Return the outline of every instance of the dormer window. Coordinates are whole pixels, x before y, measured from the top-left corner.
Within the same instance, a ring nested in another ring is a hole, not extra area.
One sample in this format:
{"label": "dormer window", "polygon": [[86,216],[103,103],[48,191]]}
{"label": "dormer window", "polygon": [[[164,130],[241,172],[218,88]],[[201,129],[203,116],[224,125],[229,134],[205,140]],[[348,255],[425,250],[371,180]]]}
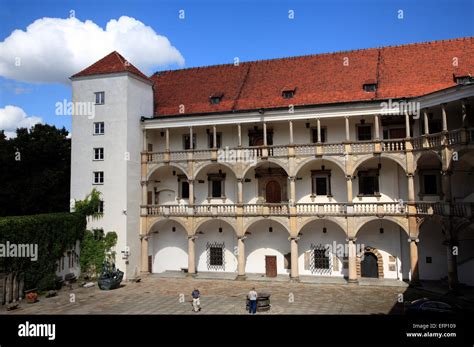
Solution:
{"label": "dormer window", "polygon": [[365,92],[375,92],[377,89],[377,83],[365,83],[364,85],[363,83],[363,88]]}
{"label": "dormer window", "polygon": [[473,77],[469,75],[461,76],[456,76],[455,74],[454,79],[456,84],[458,84],[462,85],[472,83],[474,82],[474,78]]}
{"label": "dormer window", "polygon": [[216,105],[220,103],[222,99],[224,94],[222,93],[216,93],[212,95],[209,98],[211,104]]}
{"label": "dormer window", "polygon": [[282,91],[282,97],[286,99],[288,99],[293,98],[296,90],[296,88],[284,88]]}

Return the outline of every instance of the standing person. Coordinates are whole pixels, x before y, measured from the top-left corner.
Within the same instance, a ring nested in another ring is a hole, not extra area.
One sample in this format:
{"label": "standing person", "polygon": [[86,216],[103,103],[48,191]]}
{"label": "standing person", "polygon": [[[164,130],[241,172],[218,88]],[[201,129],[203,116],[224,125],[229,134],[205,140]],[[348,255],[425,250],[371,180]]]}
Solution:
{"label": "standing person", "polygon": [[248,294],[249,302],[249,313],[252,314],[256,314],[257,304],[257,297],[258,295],[255,289],[255,287],[253,287],[251,291],[250,290]]}
{"label": "standing person", "polygon": [[193,307],[193,311],[196,312],[200,311],[201,310],[200,303],[200,293],[198,289],[196,288],[195,287],[192,293],[193,303],[192,302]]}

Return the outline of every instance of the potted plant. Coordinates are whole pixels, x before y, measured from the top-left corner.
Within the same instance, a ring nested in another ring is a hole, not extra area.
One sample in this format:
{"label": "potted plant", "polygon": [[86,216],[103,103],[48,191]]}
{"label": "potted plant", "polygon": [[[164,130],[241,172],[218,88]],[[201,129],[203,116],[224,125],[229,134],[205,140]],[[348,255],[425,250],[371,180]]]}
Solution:
{"label": "potted plant", "polygon": [[37,297],[38,299],[37,289],[35,288],[36,289],[32,289],[25,291],[25,296],[28,304],[29,303],[34,303],[38,301]]}

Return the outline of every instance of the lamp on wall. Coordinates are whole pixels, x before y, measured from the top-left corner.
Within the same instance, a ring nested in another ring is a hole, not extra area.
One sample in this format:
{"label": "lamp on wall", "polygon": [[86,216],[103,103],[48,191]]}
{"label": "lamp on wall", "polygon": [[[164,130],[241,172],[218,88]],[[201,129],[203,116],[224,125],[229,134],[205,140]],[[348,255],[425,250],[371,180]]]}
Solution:
{"label": "lamp on wall", "polygon": [[218,232],[221,233],[223,232],[223,227],[222,229],[221,221],[219,221],[219,225]]}
{"label": "lamp on wall", "polygon": [[309,128],[310,127],[310,123],[308,122],[305,123],[306,128]]}
{"label": "lamp on wall", "polygon": [[322,231],[323,233],[327,233],[327,229],[325,223],[325,221],[323,221],[323,227]]}
{"label": "lamp on wall", "polygon": [[269,230],[268,230],[270,233],[274,231],[273,230],[272,225],[270,220],[270,223]]}
{"label": "lamp on wall", "polygon": [[379,230],[380,234],[383,234],[384,233],[384,229],[382,225],[382,221],[380,221],[380,229]]}

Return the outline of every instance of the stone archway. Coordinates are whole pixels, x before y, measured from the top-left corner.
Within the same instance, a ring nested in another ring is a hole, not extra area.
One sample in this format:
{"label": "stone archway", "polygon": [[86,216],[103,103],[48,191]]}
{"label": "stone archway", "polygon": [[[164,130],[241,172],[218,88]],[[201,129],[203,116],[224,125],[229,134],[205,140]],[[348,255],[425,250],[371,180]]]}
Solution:
{"label": "stone archway", "polygon": [[357,257],[357,277],[360,278],[362,277],[362,272],[361,268],[362,256],[366,253],[370,253],[374,255],[377,259],[377,272],[379,280],[384,278],[383,262],[383,258],[381,254],[376,248],[371,247],[367,246],[369,247],[365,247],[364,252],[363,254],[358,254]]}

